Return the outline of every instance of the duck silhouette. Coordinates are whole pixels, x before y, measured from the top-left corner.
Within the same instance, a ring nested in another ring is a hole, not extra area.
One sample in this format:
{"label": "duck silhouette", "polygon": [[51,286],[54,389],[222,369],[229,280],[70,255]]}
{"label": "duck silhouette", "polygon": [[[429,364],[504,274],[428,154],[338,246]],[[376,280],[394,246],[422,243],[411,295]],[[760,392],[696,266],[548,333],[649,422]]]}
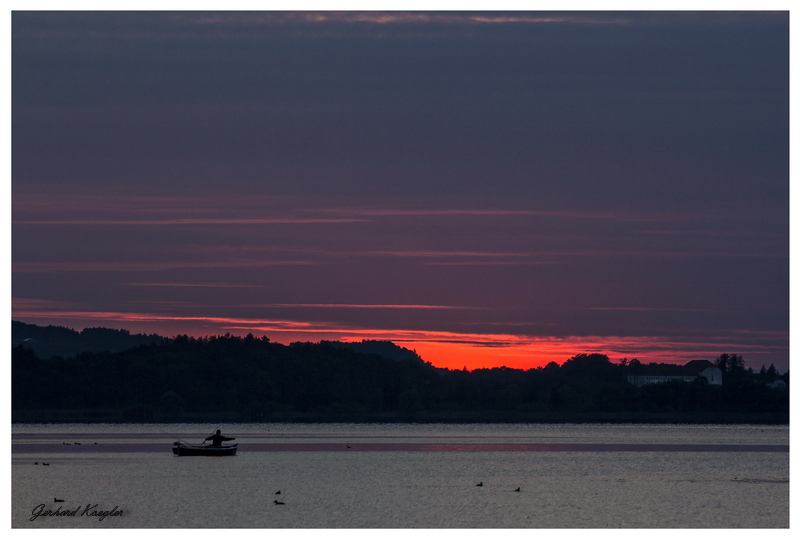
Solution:
{"label": "duck silhouette", "polygon": [[54,498],[54,502],[58,503],[60,502],[64,502],[64,500],[62,499]]}
{"label": "duck silhouette", "polygon": [[475,486],[477,487],[483,487],[483,485],[482,481]]}
{"label": "duck silhouette", "polygon": [[279,490],[276,492],[275,491],[276,496],[278,494],[281,494],[281,491]]}
{"label": "duck silhouette", "polygon": [[286,503],[276,500],[274,500],[274,504],[277,505],[283,505]]}
{"label": "duck silhouette", "polygon": [[44,462],[42,462],[42,465],[48,466],[51,464]]}
{"label": "duck silhouette", "polygon": [[514,491],[516,492],[520,492],[521,490],[519,486],[518,489],[517,487]]}

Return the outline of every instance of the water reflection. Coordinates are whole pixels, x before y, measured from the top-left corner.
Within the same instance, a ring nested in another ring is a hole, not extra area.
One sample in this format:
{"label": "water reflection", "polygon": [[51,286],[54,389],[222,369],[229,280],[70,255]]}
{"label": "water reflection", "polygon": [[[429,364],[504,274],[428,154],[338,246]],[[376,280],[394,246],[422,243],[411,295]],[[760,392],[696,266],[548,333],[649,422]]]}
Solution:
{"label": "water reflection", "polygon": [[[55,528],[174,527],[346,528],[473,527],[496,528],[657,527],[787,527],[789,490],[788,429],[753,426],[546,426],[436,426],[280,425],[230,425],[223,428],[240,442],[240,455],[228,458],[180,458],[171,456],[172,432],[188,440],[204,438],[211,430],[204,426],[61,426],[14,426],[12,449],[12,523],[13,527]],[[97,509],[120,509],[124,514],[99,521],[64,517],[43,517],[30,522],[31,512],[41,503],[50,507],[54,498],[63,499],[65,505],[98,505]],[[48,468],[33,463],[50,462]]]}

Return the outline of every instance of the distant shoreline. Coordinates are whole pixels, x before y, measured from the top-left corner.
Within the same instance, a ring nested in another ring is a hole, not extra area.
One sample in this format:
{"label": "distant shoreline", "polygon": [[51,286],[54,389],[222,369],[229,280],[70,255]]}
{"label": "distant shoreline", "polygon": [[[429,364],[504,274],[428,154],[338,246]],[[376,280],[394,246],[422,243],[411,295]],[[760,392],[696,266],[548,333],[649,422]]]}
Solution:
{"label": "distant shoreline", "polygon": [[355,415],[331,415],[293,412],[273,413],[267,418],[251,418],[235,412],[220,413],[215,415],[184,415],[166,416],[145,420],[124,419],[121,412],[100,414],[96,411],[13,411],[12,424],[50,423],[54,424],[95,423],[124,424],[195,423],[294,423],[301,424],[314,423],[439,424],[498,424],[517,423],[540,424],[576,424],[595,423],[618,424],[739,424],[789,425],[789,415],[770,413],[703,412],[601,413],[543,413],[486,411],[465,413],[420,412],[412,422],[391,414]]}

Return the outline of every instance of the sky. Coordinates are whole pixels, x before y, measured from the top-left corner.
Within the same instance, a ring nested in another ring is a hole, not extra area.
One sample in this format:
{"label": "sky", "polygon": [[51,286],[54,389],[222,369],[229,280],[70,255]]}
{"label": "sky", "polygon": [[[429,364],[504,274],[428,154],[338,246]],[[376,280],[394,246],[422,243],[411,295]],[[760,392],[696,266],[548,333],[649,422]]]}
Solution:
{"label": "sky", "polygon": [[11,319],[41,325],[123,328],[135,333],[266,336],[275,342],[391,340],[439,367],[533,368],[583,353],[670,363],[741,353],[748,367],[789,368],[789,16],[787,12],[396,12],[19,12],[11,14]]}

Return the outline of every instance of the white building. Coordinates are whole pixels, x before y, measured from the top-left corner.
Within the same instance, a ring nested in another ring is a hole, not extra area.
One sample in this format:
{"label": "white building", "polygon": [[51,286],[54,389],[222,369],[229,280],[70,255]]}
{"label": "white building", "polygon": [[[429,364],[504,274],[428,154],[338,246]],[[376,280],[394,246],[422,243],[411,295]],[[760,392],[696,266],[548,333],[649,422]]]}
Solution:
{"label": "white building", "polygon": [[692,382],[696,381],[700,378],[704,378],[708,384],[717,385],[722,385],[722,371],[707,360],[696,360],[688,362],[686,365],[680,367],[680,372],[668,374],[651,373],[635,375],[631,375],[627,377],[628,382],[639,387],[649,384],[661,383],[676,380],[687,382]]}

